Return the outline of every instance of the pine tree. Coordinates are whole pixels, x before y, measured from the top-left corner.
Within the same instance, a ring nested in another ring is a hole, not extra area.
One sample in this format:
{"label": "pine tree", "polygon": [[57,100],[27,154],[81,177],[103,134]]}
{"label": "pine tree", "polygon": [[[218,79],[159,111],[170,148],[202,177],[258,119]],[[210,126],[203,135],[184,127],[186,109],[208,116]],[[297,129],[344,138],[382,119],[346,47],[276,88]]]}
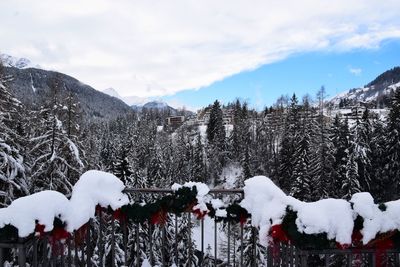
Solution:
{"label": "pine tree", "polygon": [[130,186],[134,184],[132,180],[133,170],[131,166],[130,162],[128,159],[128,154],[129,150],[126,146],[122,145],[120,149],[119,155],[117,155],[116,161],[114,164],[113,172],[115,176],[119,178],[126,186]]}
{"label": "pine tree", "polygon": [[344,181],[342,186],[343,196],[344,199],[350,200],[353,194],[357,193],[361,191],[361,186],[359,181],[358,166],[357,162],[355,158],[355,148],[356,144],[352,143],[351,151],[350,152],[349,159],[346,166],[346,177]]}
{"label": "pine tree", "polygon": [[12,77],[4,77],[1,61],[0,64],[0,133],[0,205],[5,206],[17,197],[29,194],[31,184],[27,177],[28,167],[24,159],[24,147],[26,143],[22,123],[23,122],[22,115],[23,111],[21,103],[13,97],[6,86],[6,84]]}
{"label": "pine tree", "polygon": [[385,176],[384,167],[386,164],[386,158],[385,160],[387,143],[386,134],[386,130],[384,122],[378,119],[373,121],[373,128],[371,142],[371,168],[370,172],[371,180],[371,193],[377,202],[383,202],[387,200],[393,200],[391,199],[387,199],[385,188]]}
{"label": "pine tree", "polygon": [[334,162],[333,167],[332,179],[334,184],[332,194],[333,197],[342,198],[342,185],[346,178],[346,166],[348,161],[350,145],[349,142],[349,137],[350,135],[347,118],[342,123],[339,117],[340,116],[336,115],[333,122],[330,133],[330,137],[332,141]]}
{"label": "pine tree", "polygon": [[369,111],[370,110],[366,109],[363,114],[362,119],[356,126],[354,130],[354,140],[355,148],[354,146],[355,160],[357,163],[360,186],[362,191],[370,192],[371,179],[370,175],[371,167],[371,150],[370,146],[371,142],[371,132],[372,132],[369,115]]}
{"label": "pine tree", "polygon": [[293,182],[290,193],[293,196],[305,200],[310,200],[312,193],[312,180],[310,172],[311,144],[310,145],[312,120],[310,116],[311,114],[309,102],[308,97],[303,100],[302,110],[301,127],[299,136],[297,136],[295,142],[296,142],[295,149],[293,168],[293,172],[292,176]]}
{"label": "pine tree", "polygon": [[316,124],[315,131],[315,141],[313,151],[313,156],[311,160],[311,170],[312,178],[314,186],[314,191],[312,194],[315,200],[330,197],[333,191],[333,175],[334,171],[333,169],[334,159],[333,155],[334,151],[329,135],[329,126],[326,122],[326,118],[324,114],[324,106],[325,88],[321,86],[321,88],[317,95],[319,103],[319,111]]}
{"label": "pine tree", "polygon": [[66,193],[70,193],[73,185],[77,180],[82,172],[84,165],[81,155],[82,150],[79,146],[79,143],[75,143],[73,137],[69,138],[69,134],[66,129],[66,124],[61,120],[63,117],[63,112],[68,111],[68,107],[64,108],[60,101],[60,90],[62,85],[58,76],[56,76],[48,82],[51,90],[46,102],[37,113],[37,118],[33,130],[33,136],[30,141],[32,149],[29,152],[33,158],[32,167],[32,177],[35,191],[46,189],[56,190]]}
{"label": "pine tree", "polygon": [[193,148],[193,166],[191,167],[193,180],[199,182],[207,183],[207,175],[205,171],[206,170],[204,160],[204,148],[201,140],[201,136],[199,132],[196,138],[196,142],[194,147]]}
{"label": "pine tree", "polygon": [[386,154],[385,158],[386,162],[384,176],[384,188],[387,193],[387,198],[395,199],[399,198],[400,186],[400,120],[400,89],[397,89],[393,96],[391,104],[390,111],[388,118],[387,131],[387,137]]}
{"label": "pine tree", "polygon": [[298,138],[300,134],[300,129],[299,108],[298,101],[296,95],[294,94],[291,99],[291,103],[288,112],[285,122],[285,126],[281,142],[281,147],[279,159],[279,163],[278,176],[280,188],[289,193],[291,187],[291,183],[294,181],[293,174],[295,157],[295,153],[296,147],[298,143]]}
{"label": "pine tree", "polygon": [[207,137],[209,144],[209,165],[209,172],[212,178],[215,185],[223,184],[221,183],[224,181],[220,181],[220,175],[223,168],[226,162],[226,150],[225,129],[223,123],[223,113],[219,102],[215,101],[211,109],[210,114],[210,119],[207,128]]}
{"label": "pine tree", "polygon": [[211,108],[209,121],[206,132],[209,143],[216,145],[216,147],[221,148],[223,148],[225,141],[224,143],[225,137],[225,129],[223,123],[223,113],[219,102],[216,100],[212,106]]}

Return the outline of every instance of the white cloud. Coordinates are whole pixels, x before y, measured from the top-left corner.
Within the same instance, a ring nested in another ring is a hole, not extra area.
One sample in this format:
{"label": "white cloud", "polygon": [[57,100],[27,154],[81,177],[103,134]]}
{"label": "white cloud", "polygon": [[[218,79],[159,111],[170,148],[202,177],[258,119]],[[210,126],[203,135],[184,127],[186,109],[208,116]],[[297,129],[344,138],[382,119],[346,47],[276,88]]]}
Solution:
{"label": "white cloud", "polygon": [[354,75],[357,76],[361,75],[362,71],[362,70],[361,68],[357,68],[349,67],[349,72]]}
{"label": "white cloud", "polygon": [[0,16],[2,25],[0,29],[0,51],[19,57],[26,57],[36,64],[67,73],[99,89],[111,87],[117,88],[122,96],[133,95],[145,97],[168,95],[184,89],[196,89],[231,75],[286,58],[295,53],[321,50],[336,51],[345,51],[356,48],[377,48],[382,40],[400,37],[400,0],[355,0],[350,2],[346,0],[327,1],[313,0],[256,1],[202,0],[137,1],[131,0],[42,0],[38,1],[20,0],[1,0],[0,5]]}

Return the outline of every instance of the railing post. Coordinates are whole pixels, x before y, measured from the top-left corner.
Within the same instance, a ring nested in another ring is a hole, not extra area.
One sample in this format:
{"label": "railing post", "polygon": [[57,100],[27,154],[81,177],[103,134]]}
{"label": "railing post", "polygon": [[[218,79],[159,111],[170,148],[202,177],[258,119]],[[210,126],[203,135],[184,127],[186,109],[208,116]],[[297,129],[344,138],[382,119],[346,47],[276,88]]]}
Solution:
{"label": "railing post", "polygon": [[308,256],[306,251],[302,251],[300,255],[301,259],[301,267],[307,267],[307,260]]}
{"label": "railing post", "polygon": [[43,266],[47,266],[48,264],[48,236],[46,235],[44,236],[43,253]]}
{"label": "railing post", "polygon": [[217,265],[217,242],[218,244],[217,239],[217,221],[215,218],[214,223],[214,266],[216,267]]}
{"label": "railing post", "polygon": [[273,260],[272,245],[270,242],[267,247],[267,265],[268,267],[272,267],[273,265]]}
{"label": "railing post", "polygon": [[87,267],[91,267],[92,266],[91,257],[91,219],[89,219],[87,228],[86,239],[86,265]]}
{"label": "railing post", "polygon": [[161,249],[162,261],[162,266],[165,267],[167,266],[166,259],[166,244],[167,246],[166,241],[166,226],[164,225],[162,225],[162,245]]}
{"label": "railing post", "polygon": [[[139,255],[140,249],[140,238],[139,236],[140,232],[140,228],[139,230],[140,224],[138,223],[137,222],[135,230],[136,242],[136,260],[135,258],[136,262],[136,266],[139,267],[140,265],[140,253]],[[151,237],[152,239],[152,236]]]}
{"label": "railing post", "polygon": [[253,256],[252,263],[252,267],[258,266],[257,265],[257,234],[257,229],[254,227],[252,227],[252,239],[253,237],[252,244],[252,252]]}
{"label": "railing post", "polygon": [[191,213],[189,211],[188,213],[188,239],[189,245],[188,243],[189,257],[188,256],[189,261],[188,266],[191,267],[192,265],[193,250],[192,249],[192,241],[191,237],[192,231],[191,217]]}
{"label": "railing post", "polygon": [[25,246],[24,244],[20,244],[18,247],[18,261],[19,267],[23,267],[26,266],[26,251]]}
{"label": "railing post", "polygon": [[240,243],[241,241],[240,246],[241,246],[240,251],[240,267],[243,267],[243,248],[244,250],[243,246],[244,232],[244,227],[242,223],[240,223]]}
{"label": "railing post", "polygon": [[115,265],[115,221],[113,217],[111,220],[111,232],[112,230],[111,237],[111,266],[114,267]]}
{"label": "railing post", "polygon": [[124,256],[124,265],[127,266],[128,266],[128,250],[127,252],[128,244],[128,235],[127,222],[124,218],[121,222],[122,223],[123,233],[123,238]]}
{"label": "railing post", "polygon": [[4,248],[0,248],[0,266],[3,266],[4,264]]}
{"label": "railing post", "polygon": [[102,217],[103,217],[103,212],[101,207],[100,206],[99,213],[99,233],[98,237],[99,249],[99,260],[100,266],[104,266],[104,259],[103,261],[104,253],[103,234],[104,230],[104,225]]}
{"label": "railing post", "polygon": [[[78,252],[78,248],[77,241],[76,231],[74,231],[74,253],[75,251],[74,256],[74,260],[75,266],[79,266]],[[46,266],[45,264],[44,266]],[[46,257],[47,259],[47,256]]]}
{"label": "railing post", "polygon": [[201,266],[203,266],[204,256],[204,219],[202,218],[200,222],[201,226],[201,256],[200,263],[201,261]]}
{"label": "railing post", "polygon": [[230,244],[231,230],[230,223],[229,220],[227,224],[228,230],[228,237],[227,252],[227,265],[230,266],[230,252],[231,254],[230,248]]}
{"label": "railing post", "polygon": [[66,242],[67,242],[67,266],[70,267],[72,266],[71,248],[71,237],[69,236]]}
{"label": "railing post", "polygon": [[179,261],[178,248],[178,216],[179,215],[175,214],[175,240],[174,244],[175,256],[175,262],[176,266],[179,266],[179,262],[177,261]]}
{"label": "railing post", "polygon": [[153,245],[153,226],[151,222],[150,223],[150,219],[148,222],[149,232],[149,248],[150,258],[150,262],[151,266],[154,266],[154,262]]}

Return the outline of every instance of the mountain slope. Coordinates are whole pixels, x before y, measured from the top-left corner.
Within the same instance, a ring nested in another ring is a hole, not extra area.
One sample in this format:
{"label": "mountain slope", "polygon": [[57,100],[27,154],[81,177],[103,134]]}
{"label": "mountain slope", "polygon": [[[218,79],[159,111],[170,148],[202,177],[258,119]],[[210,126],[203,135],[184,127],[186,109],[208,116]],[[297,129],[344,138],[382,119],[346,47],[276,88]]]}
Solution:
{"label": "mountain slope", "polygon": [[56,72],[33,68],[27,68],[5,67],[5,74],[12,76],[12,80],[7,83],[12,92],[21,102],[27,106],[33,106],[41,104],[45,96],[50,90],[49,84],[55,78],[59,79],[64,86],[60,86],[62,91],[66,92],[67,88],[75,94],[80,104],[80,106],[86,118],[113,118],[130,113],[132,109],[122,101],[96,90],[89,86],[80,82],[74,78],[64,74]]}
{"label": "mountain slope", "polygon": [[176,115],[177,114],[177,110],[174,108],[168,105],[167,103],[159,101],[150,101],[152,102],[148,102],[143,105],[132,105],[131,108],[136,111],[142,111],[143,109],[150,110],[166,111],[172,115]]}
{"label": "mountain slope", "polygon": [[339,94],[331,99],[328,104],[338,107],[344,107],[354,105],[358,103],[364,103],[368,104],[372,107],[380,108],[385,107],[389,104],[391,96],[396,89],[400,87],[400,67],[396,67],[383,73],[371,82],[361,88],[357,88],[351,89],[346,92]]}

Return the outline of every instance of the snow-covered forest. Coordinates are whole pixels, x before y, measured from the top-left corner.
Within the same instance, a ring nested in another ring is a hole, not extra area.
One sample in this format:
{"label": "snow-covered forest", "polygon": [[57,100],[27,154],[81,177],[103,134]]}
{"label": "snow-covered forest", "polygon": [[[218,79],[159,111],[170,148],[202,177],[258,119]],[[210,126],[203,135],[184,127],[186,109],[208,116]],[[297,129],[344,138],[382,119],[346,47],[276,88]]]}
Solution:
{"label": "snow-covered forest", "polygon": [[[302,200],[316,200],[328,197],[348,199],[354,192],[369,191],[378,202],[399,198],[398,181],[400,177],[400,93],[398,89],[392,100],[389,116],[384,120],[366,110],[360,119],[351,122],[338,117],[330,118],[325,115],[323,87],[313,102],[309,96],[300,99],[294,95],[289,99],[280,98],[275,105],[260,112],[249,108],[246,103],[236,101],[223,107],[233,109],[233,127],[224,127],[221,104],[216,100],[210,107],[210,118],[206,132],[197,126],[181,126],[174,132],[157,130],[157,126],[168,114],[152,110],[131,113],[113,120],[91,120],[81,114],[79,100],[73,94],[61,89],[64,85],[57,78],[51,79],[51,90],[38,108],[25,108],[13,95],[6,83],[14,78],[1,74],[0,87],[1,92],[0,107],[0,148],[1,206],[6,206],[15,198],[47,189],[56,190],[68,194],[78,178],[85,170],[92,169],[104,170],[114,174],[130,187],[168,187],[175,182],[200,181],[215,187],[242,187],[245,179],[257,175],[265,175],[272,178],[285,192]],[[236,175],[232,174],[230,170],[236,170]]]}

